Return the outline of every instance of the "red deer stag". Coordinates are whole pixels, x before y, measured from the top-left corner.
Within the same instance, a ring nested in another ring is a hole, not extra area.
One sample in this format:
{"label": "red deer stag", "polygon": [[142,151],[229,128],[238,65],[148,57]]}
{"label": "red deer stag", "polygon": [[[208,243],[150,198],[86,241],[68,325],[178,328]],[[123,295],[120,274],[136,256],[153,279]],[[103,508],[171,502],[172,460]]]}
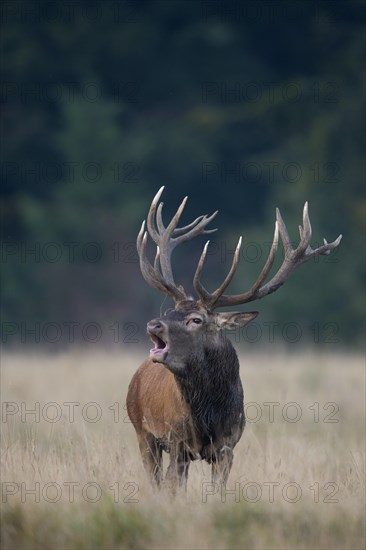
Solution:
{"label": "red deer stag", "polygon": [[[162,317],[151,320],[147,325],[147,331],[154,345],[149,358],[144,361],[132,378],[127,395],[127,411],[136,431],[143,463],[153,483],[159,486],[162,481],[162,451],[170,453],[170,462],[165,478],[172,492],[176,492],[178,485],[186,487],[190,460],[203,459],[212,464],[212,483],[226,483],[233,461],[233,450],[242,435],[245,423],[243,393],[239,372],[239,363],[235,350],[223,331],[247,324],[257,316],[257,312],[237,312],[215,313],[216,308],[239,305],[259,299],[277,290],[298,266],[317,255],[328,254],[339,245],[342,236],[313,250],[310,245],[311,227],[306,202],[303,211],[303,225],[300,229],[300,244],[293,250],[286,227],[278,209],[273,241],[268,258],[257,280],[249,291],[235,295],[224,294],[237,268],[241,243],[240,237],[229,273],[217,290],[209,294],[200,280],[209,242],[205,245],[192,282],[199,299],[193,299],[174,280],[171,264],[171,254],[176,246],[195,237],[217,231],[205,229],[218,212],[210,216],[202,215],[184,227],[177,226],[187,200],[185,198],[167,227],[163,225],[162,214],[163,202],[158,205],[163,186],[153,200],[147,218],[147,229],[157,248],[154,265],[148,260],[146,254],[147,234],[144,220],[137,239],[137,246],[142,274],[147,284],[174,299],[175,308],[166,312]],[[283,264],[269,282],[265,283],[274,261],[280,235],[285,253]]]}

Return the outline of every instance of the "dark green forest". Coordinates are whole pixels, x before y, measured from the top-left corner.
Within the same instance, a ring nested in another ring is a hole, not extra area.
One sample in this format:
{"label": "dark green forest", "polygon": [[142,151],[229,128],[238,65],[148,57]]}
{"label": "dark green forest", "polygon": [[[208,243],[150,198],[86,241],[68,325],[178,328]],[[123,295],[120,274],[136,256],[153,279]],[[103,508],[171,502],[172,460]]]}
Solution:
{"label": "dark green forest", "polygon": [[[235,294],[248,289],[263,267],[272,237],[276,206],[280,209],[295,245],[304,203],[307,199],[313,228],[312,245],[344,235],[338,251],[303,265],[278,292],[249,307],[259,311],[258,323],[241,336],[251,349],[269,344],[318,344],[335,351],[361,344],[364,332],[365,136],[364,98],[365,2],[359,1],[274,0],[270,1],[150,1],[44,2],[30,0],[2,2],[2,25],[2,145],[1,149],[2,285],[1,316],[3,344],[15,346],[38,343],[57,349],[74,343],[130,346],[131,350],[145,340],[145,322],[171,305],[145,284],[140,273],[135,246],[136,236],[156,191],[164,184],[164,219],[171,217],[185,195],[190,195],[181,224],[219,209],[203,279],[208,289],[215,289],[228,271],[238,237],[244,235],[240,267],[229,289]],[[202,237],[177,249],[173,259],[176,281],[191,289],[194,270],[205,241]]]}

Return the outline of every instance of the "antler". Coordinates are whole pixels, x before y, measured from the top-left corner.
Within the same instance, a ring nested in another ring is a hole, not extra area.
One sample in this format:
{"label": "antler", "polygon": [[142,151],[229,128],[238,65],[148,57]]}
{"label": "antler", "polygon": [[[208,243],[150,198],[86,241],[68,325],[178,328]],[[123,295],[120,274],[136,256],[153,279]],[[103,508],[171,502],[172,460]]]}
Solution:
{"label": "antler", "polygon": [[207,230],[206,227],[216,215],[218,211],[214,212],[211,216],[202,215],[186,226],[179,228],[177,226],[188,197],[184,198],[176,213],[166,228],[162,219],[162,213],[163,203],[158,204],[165,186],[162,186],[154,198],[151,204],[147,219],[147,228],[151,238],[153,239],[157,246],[157,250],[155,258],[154,265],[151,264],[146,255],[147,231],[145,231],[145,219],[143,222],[137,238],[137,248],[139,256],[142,275],[147,283],[158,290],[171,296],[176,303],[188,299],[187,295],[182,286],[177,286],[174,280],[171,264],[171,254],[176,246],[197,236],[214,232],[216,229]]}
{"label": "antler", "polygon": [[[303,212],[303,226],[299,226],[300,242],[297,248],[293,249],[285,224],[278,209],[276,209],[276,218],[273,242],[266,262],[258,278],[249,291],[236,295],[227,295],[223,294],[230,283],[237,269],[242,239],[241,236],[234,254],[233,261],[229,272],[219,288],[211,294],[205,289],[200,280],[207,252],[209,241],[205,245],[195,272],[193,283],[201,303],[211,310],[219,307],[239,305],[259,299],[277,290],[297,267],[315,256],[328,254],[339,245],[342,235],[330,244],[324,238],[324,245],[313,250],[310,245],[312,231],[308,211],[308,205],[306,201]],[[142,274],[147,283],[158,290],[171,296],[176,303],[189,299],[182,285],[177,286],[174,280],[171,264],[171,254],[176,246],[197,236],[214,232],[216,229],[207,230],[206,227],[217,214],[218,210],[210,216],[202,215],[189,224],[181,228],[177,227],[188,197],[184,198],[176,213],[166,228],[162,219],[163,202],[159,203],[164,187],[163,185],[156,195],[151,204],[147,219],[147,233],[144,220],[137,238],[137,246]],[[285,253],[284,261],[279,269],[269,282],[265,283],[274,262],[279,242],[280,235]],[[158,247],[153,266],[146,256],[147,238],[148,232]]]}
{"label": "antler", "polygon": [[[223,293],[231,281],[237,268],[241,243],[241,236],[235,251],[231,269],[220,287],[214,292],[210,294],[203,286],[200,280],[209,242],[206,243],[200,258],[194,278],[194,286],[203,304],[210,309],[227,306],[232,306],[247,303],[261,298],[276,291],[297,267],[315,256],[327,254],[338,246],[342,238],[341,234],[334,242],[328,243],[324,238],[324,245],[313,250],[310,245],[312,231],[308,211],[308,204],[306,201],[303,211],[303,226],[299,226],[300,242],[296,249],[293,249],[290,240],[285,224],[277,207],[276,212],[276,221],[273,241],[267,261],[255,283],[249,291],[238,295],[224,295]],[[268,283],[263,284],[272,268],[278,246],[279,234],[284,247],[285,255],[283,263],[277,272]]]}

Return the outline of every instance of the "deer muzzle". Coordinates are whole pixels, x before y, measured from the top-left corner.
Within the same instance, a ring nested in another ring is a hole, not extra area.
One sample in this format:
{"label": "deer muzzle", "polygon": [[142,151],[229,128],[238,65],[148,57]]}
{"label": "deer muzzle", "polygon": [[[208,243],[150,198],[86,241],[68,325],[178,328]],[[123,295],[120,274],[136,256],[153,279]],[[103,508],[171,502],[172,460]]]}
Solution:
{"label": "deer muzzle", "polygon": [[155,346],[150,350],[150,358],[155,362],[163,362],[168,354],[167,329],[164,323],[159,320],[151,320],[147,325],[147,332]]}

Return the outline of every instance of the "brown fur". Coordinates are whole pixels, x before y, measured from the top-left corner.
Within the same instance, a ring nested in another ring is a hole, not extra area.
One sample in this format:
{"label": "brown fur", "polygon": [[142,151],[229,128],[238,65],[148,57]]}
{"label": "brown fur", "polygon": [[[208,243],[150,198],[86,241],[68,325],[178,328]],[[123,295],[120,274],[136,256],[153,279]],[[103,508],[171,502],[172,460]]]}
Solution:
{"label": "brown fur", "polygon": [[180,423],[182,423],[189,413],[187,406],[184,401],[178,388],[174,375],[160,363],[154,362],[150,359],[146,359],[138,369],[132,379],[129,388],[127,402],[127,407],[128,413],[137,431],[143,431],[152,433],[157,439],[163,439],[169,430],[175,430]]}
{"label": "brown fur", "polygon": [[177,485],[186,485],[189,463],[189,459],[198,458],[200,454],[194,449],[197,447],[196,436],[188,406],[184,400],[176,382],[174,375],[161,364],[148,359],[138,368],[132,379],[129,387],[127,399],[127,411],[136,431],[140,450],[144,465],[152,481],[159,486],[163,479],[162,464],[162,450],[170,453],[170,464],[166,477],[166,482],[171,492],[175,493]]}

